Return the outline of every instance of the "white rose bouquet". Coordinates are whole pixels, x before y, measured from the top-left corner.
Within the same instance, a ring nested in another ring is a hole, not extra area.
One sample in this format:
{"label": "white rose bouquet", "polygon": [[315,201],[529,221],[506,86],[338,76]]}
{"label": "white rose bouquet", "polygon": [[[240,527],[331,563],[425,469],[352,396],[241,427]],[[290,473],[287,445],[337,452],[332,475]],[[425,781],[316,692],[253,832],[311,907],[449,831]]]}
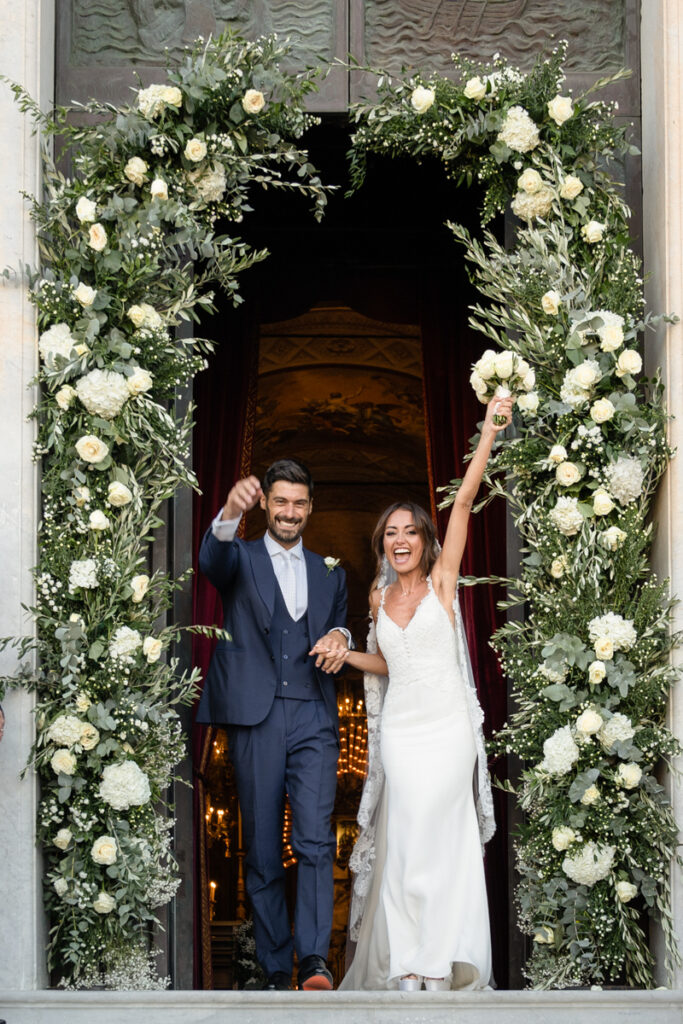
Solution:
{"label": "white rose bouquet", "polygon": [[[494,397],[506,398],[521,392],[525,394],[532,392],[535,384],[535,373],[526,360],[510,350],[496,351],[487,349],[477,362],[473,364],[470,382],[479,400],[486,405]],[[501,426],[506,420],[495,414],[493,420],[496,425]]]}

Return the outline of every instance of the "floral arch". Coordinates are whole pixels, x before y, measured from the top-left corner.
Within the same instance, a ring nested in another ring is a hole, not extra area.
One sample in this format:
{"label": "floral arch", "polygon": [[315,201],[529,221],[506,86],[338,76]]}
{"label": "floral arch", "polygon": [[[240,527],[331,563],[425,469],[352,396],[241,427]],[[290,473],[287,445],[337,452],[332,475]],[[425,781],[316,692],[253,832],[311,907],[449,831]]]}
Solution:
{"label": "floral arch", "polygon": [[[663,924],[669,970],[679,961],[671,919],[669,873],[676,856],[676,826],[655,770],[680,750],[663,720],[672,681],[669,601],[649,569],[649,503],[670,455],[660,381],[644,379],[638,341],[647,326],[638,261],[628,245],[627,209],[607,168],[628,146],[605,103],[561,95],[563,46],[524,75],[497,59],[488,69],[455,60],[457,79],[378,76],[378,101],[354,109],[351,184],[361,186],[368,153],[438,159],[458,182],[485,186],[481,225],[510,206],[521,222],[509,251],[485,231],[481,242],[453,224],[486,304],[474,306],[471,323],[495,345],[474,367],[471,382],[483,400],[499,385],[519,392],[515,437],[496,452],[487,495],[508,499],[522,542],[522,574],[509,583],[509,605],[524,605],[524,619],[511,621],[494,637],[518,708],[492,746],[518,754],[528,764],[515,793],[527,816],[517,840],[520,924],[533,940],[527,978],[536,988],[624,981],[631,986],[654,986],[654,962],[647,943],[647,915]],[[250,43],[230,35],[194,45],[163,84],[141,89],[132,107],[86,106],[96,123],[77,127],[65,109],[46,117],[18,86],[16,98],[48,140],[60,135],[70,148],[76,176],[67,180],[46,155],[43,197],[32,202],[41,248],[41,268],[28,274],[41,332],[36,456],[43,465],[43,517],[35,576],[37,640],[20,640],[21,651],[36,647],[41,668],[23,678],[37,693],[37,735],[32,762],[43,784],[37,831],[44,849],[46,906],[50,917],[49,963],[67,985],[99,984],[104,959],[112,987],[162,987],[148,954],[148,928],[177,887],[163,794],[184,749],[176,705],[192,701],[196,674],[180,674],[170,651],[180,628],[156,626],[179,582],[146,567],[161,503],[179,487],[196,484],[187,463],[192,414],[175,415],[173,398],[203,365],[208,342],[177,336],[176,327],[212,309],[211,284],[219,284],[239,303],[238,274],[265,255],[217,228],[239,229],[252,185],[302,191],[322,217],[327,193],[298,140],[316,120],[302,111],[314,75],[288,76],[278,67],[287,50],[273,38]]]}

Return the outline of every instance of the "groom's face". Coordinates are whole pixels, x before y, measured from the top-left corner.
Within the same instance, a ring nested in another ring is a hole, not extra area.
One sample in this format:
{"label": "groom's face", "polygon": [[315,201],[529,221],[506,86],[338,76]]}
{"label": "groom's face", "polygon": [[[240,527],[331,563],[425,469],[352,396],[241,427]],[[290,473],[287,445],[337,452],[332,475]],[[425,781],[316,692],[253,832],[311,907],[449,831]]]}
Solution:
{"label": "groom's face", "polygon": [[276,480],[268,493],[261,496],[260,503],[265,512],[268,533],[285,548],[289,548],[296,544],[305,527],[312,508],[312,502],[307,485]]}

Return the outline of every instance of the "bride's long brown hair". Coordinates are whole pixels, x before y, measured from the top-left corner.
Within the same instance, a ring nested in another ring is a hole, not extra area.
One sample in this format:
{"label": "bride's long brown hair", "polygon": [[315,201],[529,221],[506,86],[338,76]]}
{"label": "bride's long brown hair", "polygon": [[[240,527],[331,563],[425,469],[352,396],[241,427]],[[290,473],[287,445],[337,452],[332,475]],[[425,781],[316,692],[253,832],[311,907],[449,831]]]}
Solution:
{"label": "bride's long brown hair", "polygon": [[416,530],[423,543],[420,567],[425,577],[429,574],[438,556],[439,549],[435,526],[425,509],[413,502],[407,501],[392,503],[380,516],[373,533],[371,543],[372,550],[377,560],[376,569],[376,575],[371,587],[371,592],[377,587],[381,571],[384,554],[384,535],[388,519],[398,510],[405,510],[411,513]]}

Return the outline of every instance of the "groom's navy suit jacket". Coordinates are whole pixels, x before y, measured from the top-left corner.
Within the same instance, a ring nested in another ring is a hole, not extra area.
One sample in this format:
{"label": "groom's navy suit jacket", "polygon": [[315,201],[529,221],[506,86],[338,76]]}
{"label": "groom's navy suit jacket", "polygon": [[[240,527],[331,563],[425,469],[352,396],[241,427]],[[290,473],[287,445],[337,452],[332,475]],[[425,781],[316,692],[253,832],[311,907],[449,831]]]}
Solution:
{"label": "groom's navy suit jacket", "polygon": [[[223,627],[233,639],[218,641],[206,679],[197,715],[197,722],[215,724],[256,725],[265,719],[271,709],[278,684],[277,651],[278,638],[271,633],[277,583],[271,560],[263,539],[248,542],[238,539],[228,542],[216,540],[209,528],[202,541],[199,559],[200,568],[219,591],[223,606]],[[329,572],[322,557],[304,548],[308,590],[307,623],[311,646],[334,626],[346,626],[347,600],[344,570],[338,567]],[[334,675],[315,669],[321,693],[333,722],[337,723],[337,699]]]}

